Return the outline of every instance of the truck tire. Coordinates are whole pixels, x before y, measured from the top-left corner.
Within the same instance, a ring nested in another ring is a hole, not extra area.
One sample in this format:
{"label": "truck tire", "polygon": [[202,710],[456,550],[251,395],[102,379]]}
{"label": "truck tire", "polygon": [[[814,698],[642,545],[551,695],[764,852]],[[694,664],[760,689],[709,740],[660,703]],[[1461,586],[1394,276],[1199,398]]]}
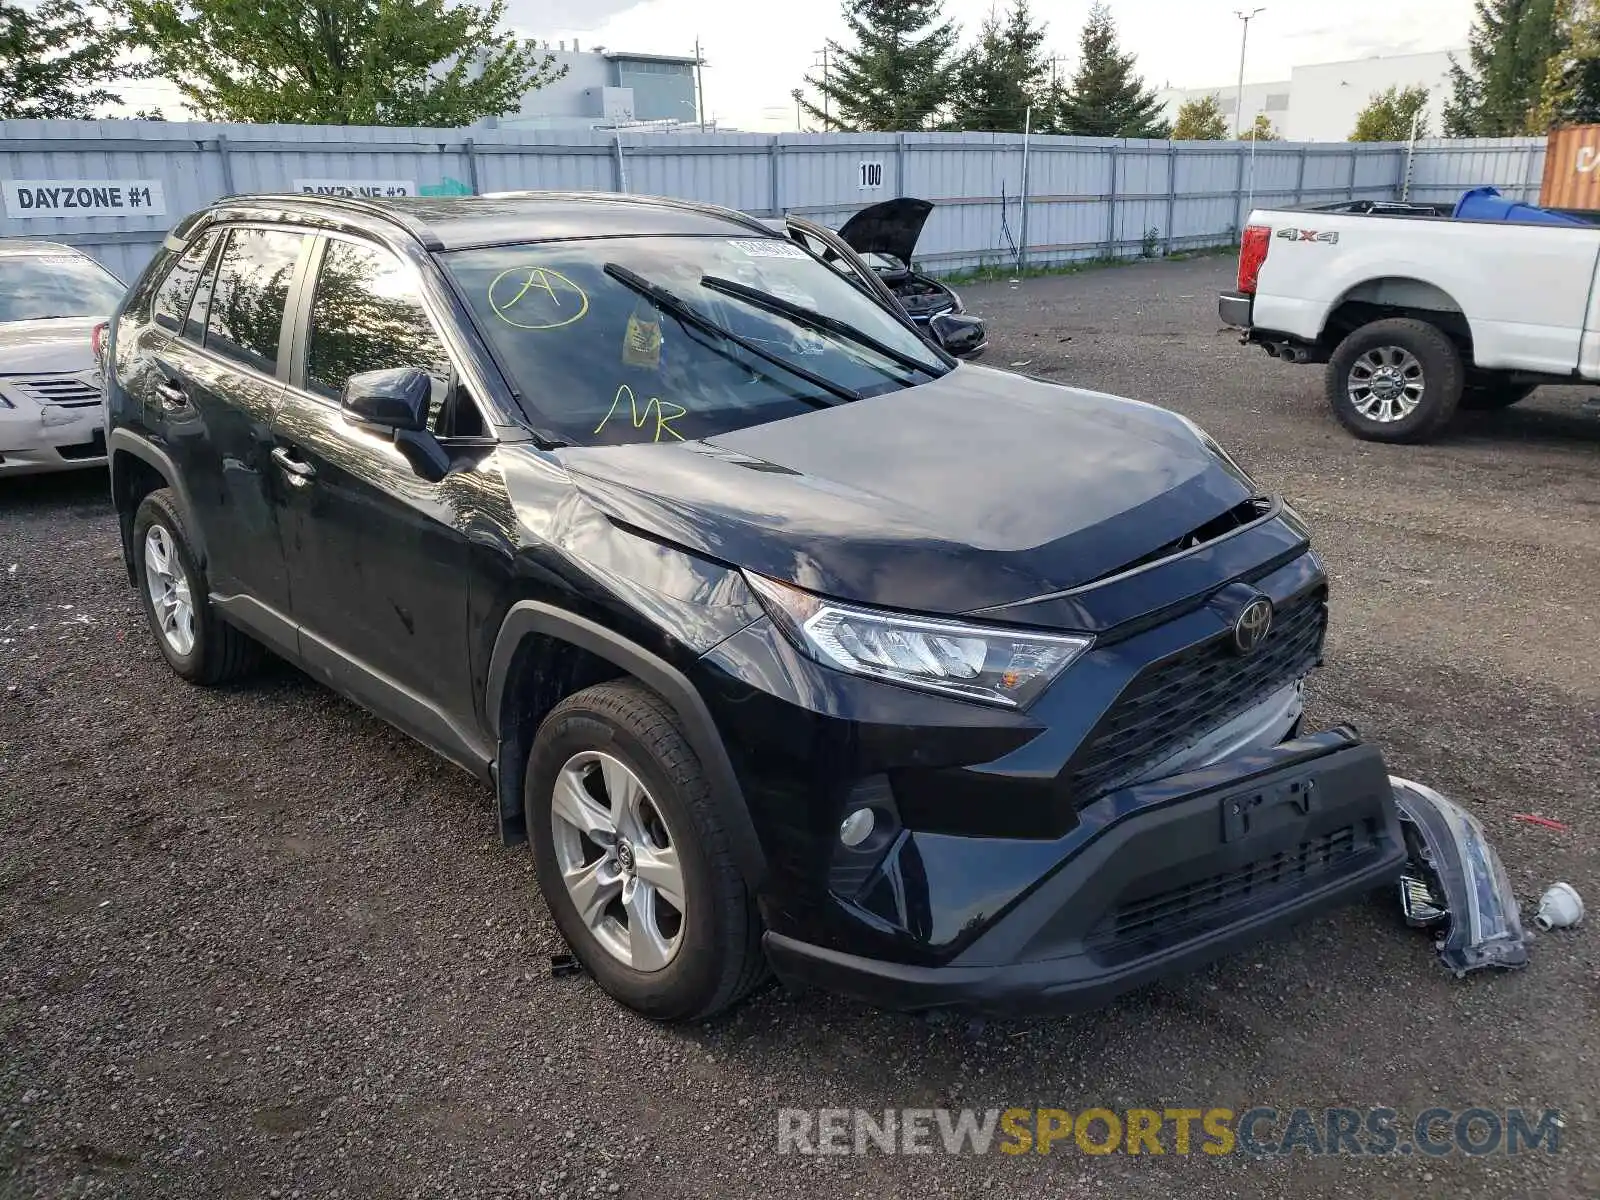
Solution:
{"label": "truck tire", "polygon": [[524,793],[525,816],[538,882],[551,916],[574,955],[605,992],[642,1015],[665,1022],[706,1019],[735,1004],[767,976],[761,921],[737,866],[709,783],[669,704],[635,680],[593,686],[560,702],[540,725],[530,753]]}
{"label": "truck tire", "polygon": [[1464,389],[1459,407],[1463,410],[1490,411],[1507,408],[1529,397],[1538,385],[1513,384],[1502,382],[1470,385]]}
{"label": "truck tire", "polygon": [[1393,318],[1373,322],[1351,332],[1331,355],[1326,374],[1326,394],[1338,420],[1359,439],[1396,443],[1424,442],[1439,432],[1454,416],[1464,389],[1465,371],[1458,349],[1440,329],[1424,320]]}

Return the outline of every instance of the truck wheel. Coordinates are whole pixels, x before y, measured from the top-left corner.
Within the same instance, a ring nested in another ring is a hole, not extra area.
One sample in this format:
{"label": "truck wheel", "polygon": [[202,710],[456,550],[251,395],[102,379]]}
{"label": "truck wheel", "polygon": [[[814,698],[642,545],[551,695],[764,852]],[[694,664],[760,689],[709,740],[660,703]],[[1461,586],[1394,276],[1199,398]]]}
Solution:
{"label": "truck wheel", "polygon": [[1416,319],[1398,318],[1377,321],[1357,329],[1345,338],[1330,359],[1326,377],[1327,395],[1337,418],[1351,432],[1361,439],[1396,443],[1426,441],[1447,424],[1461,400],[1465,373],[1457,347],[1434,325]]}
{"label": "truck wheel", "polygon": [[526,774],[524,807],[540,888],[554,921],[576,958],[607,993],[628,1007],[656,1020],[679,1021],[708,1018],[744,997],[766,974],[761,922],[733,858],[706,776],[669,705],[636,681],[602,683],[567,698],[548,715],[535,737]]}
{"label": "truck wheel", "polygon": [[1495,384],[1469,385],[1464,389],[1459,407],[1464,410],[1489,411],[1507,408],[1529,397],[1538,385]]}

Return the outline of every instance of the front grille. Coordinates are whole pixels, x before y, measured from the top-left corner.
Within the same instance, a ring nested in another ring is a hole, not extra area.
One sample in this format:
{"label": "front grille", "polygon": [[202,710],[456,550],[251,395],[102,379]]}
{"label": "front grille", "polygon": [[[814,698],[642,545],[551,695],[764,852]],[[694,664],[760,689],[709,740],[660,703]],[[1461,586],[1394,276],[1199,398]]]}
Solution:
{"label": "front grille", "polygon": [[1231,635],[1226,633],[1146,669],[1129,685],[1091,733],[1068,768],[1068,782],[1075,805],[1083,806],[1188,746],[1260,700],[1306,674],[1319,661],[1327,620],[1325,588],[1318,587],[1282,604],[1276,611],[1269,635],[1252,655],[1241,657],[1233,649]]}
{"label": "front grille", "polygon": [[82,407],[100,403],[100,393],[96,386],[75,377],[63,376],[59,377],[40,377],[11,380],[9,385],[38,404],[56,404],[66,407]]}
{"label": "front grille", "polygon": [[1234,870],[1212,876],[1123,904],[1098,921],[1087,939],[1091,946],[1103,949],[1115,946],[1149,948],[1152,942],[1171,944],[1227,924],[1237,908],[1257,902],[1272,901],[1310,881],[1340,871],[1349,861],[1371,847],[1368,838],[1359,843],[1353,826],[1345,826],[1289,849],[1253,861]]}

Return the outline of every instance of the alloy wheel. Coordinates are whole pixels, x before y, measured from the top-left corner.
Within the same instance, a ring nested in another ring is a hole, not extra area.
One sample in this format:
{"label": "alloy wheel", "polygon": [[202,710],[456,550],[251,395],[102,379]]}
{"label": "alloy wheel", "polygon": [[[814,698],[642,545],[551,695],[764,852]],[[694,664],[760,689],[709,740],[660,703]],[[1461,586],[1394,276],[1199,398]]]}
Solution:
{"label": "alloy wheel", "polygon": [[1425,392],[1424,368],[1415,355],[1403,347],[1393,345],[1374,348],[1362,354],[1350,368],[1347,383],[1348,395],[1357,412],[1368,419],[1383,423],[1391,423],[1409,417],[1421,402]]}
{"label": "alloy wheel", "polygon": [[191,585],[177,553],[172,536],[162,525],[151,525],[146,533],[144,547],[147,589],[164,639],[174,652],[183,656],[190,654],[195,644],[194,613]]}
{"label": "alloy wheel", "polygon": [[587,750],[571,757],[557,775],[550,809],[555,859],[568,893],[582,921],[599,944],[619,962],[639,972],[657,972],[670,964],[681,946],[686,911],[684,875],[674,840],[643,782],[623,761],[609,754]]}

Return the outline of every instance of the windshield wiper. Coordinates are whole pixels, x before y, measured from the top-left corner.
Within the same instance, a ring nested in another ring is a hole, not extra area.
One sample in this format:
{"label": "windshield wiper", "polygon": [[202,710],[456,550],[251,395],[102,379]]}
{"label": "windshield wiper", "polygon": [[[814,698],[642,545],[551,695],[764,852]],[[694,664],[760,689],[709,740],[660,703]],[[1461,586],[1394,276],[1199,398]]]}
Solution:
{"label": "windshield wiper", "polygon": [[936,379],[940,374],[923,361],[890,346],[850,324],[833,316],[811,310],[774,294],[728,279],[707,275],[700,280],[701,287],[740,299],[758,308],[781,315],[803,326],[833,334],[867,348],[907,369],[917,371]]}
{"label": "windshield wiper", "polygon": [[[722,338],[761,359],[844,401],[859,401],[864,395],[854,389],[830,380],[764,349],[705,316],[674,293],[615,262],[606,262],[603,269],[607,275],[649,299],[658,307],[709,334]],[[829,402],[814,398],[804,398],[825,405]]]}

